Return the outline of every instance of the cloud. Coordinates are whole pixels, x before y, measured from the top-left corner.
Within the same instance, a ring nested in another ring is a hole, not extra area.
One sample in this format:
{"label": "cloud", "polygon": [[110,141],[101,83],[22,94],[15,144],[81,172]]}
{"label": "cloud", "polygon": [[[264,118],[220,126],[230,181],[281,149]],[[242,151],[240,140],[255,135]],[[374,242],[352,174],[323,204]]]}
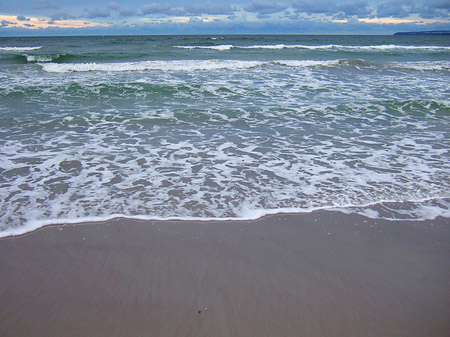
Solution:
{"label": "cloud", "polygon": [[228,15],[232,14],[237,10],[228,5],[214,5],[209,2],[203,5],[197,5],[191,4],[191,3],[184,7],[183,14],[186,15],[191,15],[195,16],[204,14],[211,15]]}
{"label": "cloud", "polygon": [[110,16],[110,14],[111,14],[109,9],[107,9],[95,8],[91,10],[86,10],[87,12],[88,13],[84,16],[89,19],[100,18],[105,18]]}
{"label": "cloud", "polygon": [[244,7],[244,10],[248,12],[258,13],[260,15],[265,15],[272,14],[280,12],[282,12],[288,8],[288,5],[285,4],[275,3],[264,1],[252,1],[248,6]]}
{"label": "cloud", "polygon": [[427,2],[428,6],[429,6],[436,9],[443,9],[447,11],[447,12],[450,11],[450,2],[449,2],[446,0],[433,0],[435,1],[431,1]]}
{"label": "cloud", "polygon": [[443,18],[447,18],[447,20],[450,16],[450,2],[446,1],[437,0],[433,1],[430,1],[425,4],[421,6],[416,6],[414,9],[415,12],[421,16],[419,17],[426,18],[434,18],[438,17]]}
{"label": "cloud", "polygon": [[59,9],[59,6],[47,0],[41,0],[36,2],[38,3],[32,8],[41,10],[52,9]]}
{"label": "cloud", "polygon": [[337,14],[336,7],[334,2],[326,0],[316,0],[318,1],[310,0],[299,0],[292,2],[292,7],[299,13],[307,13],[308,15],[315,14]]}
{"label": "cloud", "polygon": [[120,9],[119,10],[119,15],[122,17],[127,17],[136,15],[136,11],[134,9],[128,8],[122,8]]}
{"label": "cloud", "polygon": [[145,15],[152,14],[162,14],[169,15],[174,13],[174,11],[170,5],[168,4],[150,3],[152,4],[147,4],[141,7],[141,13]]}
{"label": "cloud", "polygon": [[91,22],[87,22],[77,19],[72,19],[71,15],[64,16],[61,14],[52,16],[54,18],[45,18],[32,16],[25,18],[28,20],[19,20],[17,16],[7,15],[0,15],[0,27],[5,29],[2,30],[2,34],[7,34],[15,32],[22,33],[26,31],[38,31],[43,32],[43,29],[46,29],[50,27],[55,27],[67,29],[68,28],[75,28],[77,29],[91,27],[109,27],[110,25],[106,23]]}
{"label": "cloud", "polygon": [[17,20],[22,21],[30,21],[30,18],[26,18],[25,16],[19,15],[18,17],[17,15]]}
{"label": "cloud", "polygon": [[14,22],[3,20],[0,23],[1,27],[8,27],[10,25],[16,25],[16,23]]}
{"label": "cloud", "polygon": [[374,13],[373,12],[374,10],[372,6],[366,1],[356,1],[352,2],[346,2],[338,5],[336,8],[338,12],[348,17],[355,17],[353,16],[365,17],[369,16]]}
{"label": "cloud", "polygon": [[389,0],[391,1],[386,1],[378,5],[376,9],[376,13],[377,17],[382,17],[405,18],[415,15],[425,19],[438,18],[448,18],[450,15],[450,2],[446,1],[438,0],[430,1],[421,4],[416,2],[406,2],[402,3],[395,0]]}
{"label": "cloud", "polygon": [[413,12],[412,7],[410,6],[405,5],[397,1],[390,1],[382,3],[376,7],[376,13],[377,17],[392,17],[396,18],[407,17]]}
{"label": "cloud", "polygon": [[184,16],[189,16],[212,15],[228,15],[232,14],[237,10],[229,5],[218,5],[212,4],[209,2],[203,5],[198,5],[190,3],[182,7],[173,7],[167,3],[165,4],[153,3],[142,6],[141,11],[142,15],[161,14],[165,15]]}
{"label": "cloud", "polygon": [[[401,23],[411,24],[410,28],[425,30],[433,30],[430,25],[440,20],[441,26],[437,25],[435,29],[449,29],[450,5],[449,0],[262,0],[234,0],[226,2],[222,0],[204,0],[198,1],[178,0],[174,1],[168,0],[127,0],[90,0],[84,10],[81,6],[86,3],[82,1],[74,2],[67,0],[28,0],[30,8],[34,5],[33,10],[23,8],[7,9],[15,15],[0,15],[1,27],[9,27],[2,30],[10,32],[19,28],[30,32],[45,29],[50,25],[64,31],[69,28],[74,29],[96,29],[103,34],[108,33],[134,32],[165,33],[273,33],[388,33],[392,30],[408,30],[400,26]],[[1,9],[16,2],[0,0],[3,5]],[[27,0],[18,0],[17,3],[25,3]],[[44,20],[42,24],[38,23],[39,18]],[[24,13],[29,16],[17,14]]]}
{"label": "cloud", "polygon": [[[315,15],[321,14],[329,16],[337,16],[352,17],[356,15],[362,17],[366,17],[372,14],[374,9],[367,1],[350,1],[342,2],[326,0],[297,0],[292,2],[292,6],[297,13],[305,13],[309,15]],[[399,0],[394,0],[398,3]]]}
{"label": "cloud", "polygon": [[112,10],[116,10],[118,11],[120,7],[117,3],[113,2],[109,2],[111,3],[108,3],[107,7],[111,9]]}
{"label": "cloud", "polygon": [[117,12],[118,12],[121,17],[126,17],[138,15],[136,10],[129,7],[125,8],[120,7],[116,2],[111,2],[106,6],[111,10]]}
{"label": "cloud", "polygon": [[56,13],[50,16],[51,21],[55,21],[57,20],[59,21],[64,20],[68,20],[75,19],[76,17],[72,15],[65,13]]}
{"label": "cloud", "polygon": [[349,18],[347,18],[347,23],[354,25],[357,24],[361,23],[361,22],[358,17],[359,16],[354,15],[356,16],[353,16]]}

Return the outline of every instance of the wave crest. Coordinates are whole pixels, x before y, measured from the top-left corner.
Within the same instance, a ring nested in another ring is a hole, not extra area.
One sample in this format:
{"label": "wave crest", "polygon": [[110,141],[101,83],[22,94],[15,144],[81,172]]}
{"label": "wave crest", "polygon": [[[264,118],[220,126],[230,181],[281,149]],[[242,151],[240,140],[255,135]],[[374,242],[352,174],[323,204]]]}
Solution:
{"label": "wave crest", "polygon": [[57,60],[66,54],[47,55],[28,55],[26,54],[24,55],[28,63],[29,62],[38,62],[42,63],[47,62],[52,62]]}
{"label": "wave crest", "polygon": [[450,50],[450,47],[446,46],[415,46],[393,45],[369,45],[365,46],[339,45],[334,44],[324,45],[292,45],[286,44],[264,45],[251,45],[247,46],[226,44],[228,45],[189,46],[174,46],[175,48],[192,49],[210,49],[224,51],[234,48],[239,49],[264,49],[269,50],[292,49],[318,50],[331,51],[336,51],[377,52],[391,52],[395,51],[397,52],[406,51],[404,52],[418,51],[422,52],[427,51],[433,52],[440,51],[446,51]]}
{"label": "wave crest", "polygon": [[358,69],[377,68],[390,69],[388,68],[418,71],[446,71],[450,70],[450,62],[445,61],[403,62],[392,62],[384,64],[357,59],[315,60],[284,60],[262,61],[230,60],[186,60],[156,61],[125,62],[119,63],[54,63],[54,61],[63,55],[53,56],[43,55],[40,59],[36,56],[27,56],[28,62],[37,62],[45,72],[56,73],[81,72],[94,72],[92,71],[107,72],[144,71],[210,71],[227,69],[230,70],[237,70],[248,69],[270,65],[278,65],[298,68],[321,67],[350,67]]}
{"label": "wave crest", "polygon": [[258,61],[223,60],[222,60],[175,60],[171,61],[148,61],[134,62],[112,63],[69,63],[65,64],[49,63],[40,64],[45,72],[54,72],[58,73],[71,72],[108,71],[109,72],[132,71],[144,71],[148,70],[165,71],[185,71],[208,70],[233,69],[246,69],[259,66],[265,62]]}
{"label": "wave crest", "polygon": [[35,47],[0,47],[0,51],[4,51],[21,52],[26,51],[37,50],[42,48],[42,46],[37,46]]}

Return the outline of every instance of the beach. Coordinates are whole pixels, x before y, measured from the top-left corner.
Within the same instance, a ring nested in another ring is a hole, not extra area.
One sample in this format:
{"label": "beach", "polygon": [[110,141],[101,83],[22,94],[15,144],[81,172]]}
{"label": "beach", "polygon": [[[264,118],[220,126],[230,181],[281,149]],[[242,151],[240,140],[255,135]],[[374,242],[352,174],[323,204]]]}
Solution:
{"label": "beach", "polygon": [[302,214],[278,214],[251,221],[141,221],[120,218],[101,222],[45,227],[25,235],[0,239],[0,336],[6,336],[337,336],[448,336],[450,329],[450,219],[442,217],[424,221],[391,221],[329,211],[319,211]]}

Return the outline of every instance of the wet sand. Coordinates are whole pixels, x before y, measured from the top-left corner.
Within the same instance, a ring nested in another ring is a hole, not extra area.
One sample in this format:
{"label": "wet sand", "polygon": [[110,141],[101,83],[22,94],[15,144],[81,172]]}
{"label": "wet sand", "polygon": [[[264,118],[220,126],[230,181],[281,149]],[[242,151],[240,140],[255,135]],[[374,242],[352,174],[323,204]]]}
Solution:
{"label": "wet sand", "polygon": [[307,337],[324,336],[418,336],[449,337],[450,330],[450,219],[444,218],[420,222],[396,222],[376,220],[333,212],[316,212],[302,215],[277,215],[250,222],[165,222],[116,219],[109,222],[47,227],[24,236],[0,239],[0,336],[190,336],[195,337],[234,336],[303,336]]}

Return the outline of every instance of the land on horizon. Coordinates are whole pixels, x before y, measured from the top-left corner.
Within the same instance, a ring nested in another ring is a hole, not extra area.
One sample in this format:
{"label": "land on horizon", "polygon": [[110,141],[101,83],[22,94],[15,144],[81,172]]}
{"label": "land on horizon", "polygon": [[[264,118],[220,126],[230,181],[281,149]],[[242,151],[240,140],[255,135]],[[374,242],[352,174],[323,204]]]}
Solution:
{"label": "land on horizon", "polygon": [[393,34],[395,35],[450,35],[450,30],[443,30],[439,31],[419,31],[403,32],[399,32]]}

